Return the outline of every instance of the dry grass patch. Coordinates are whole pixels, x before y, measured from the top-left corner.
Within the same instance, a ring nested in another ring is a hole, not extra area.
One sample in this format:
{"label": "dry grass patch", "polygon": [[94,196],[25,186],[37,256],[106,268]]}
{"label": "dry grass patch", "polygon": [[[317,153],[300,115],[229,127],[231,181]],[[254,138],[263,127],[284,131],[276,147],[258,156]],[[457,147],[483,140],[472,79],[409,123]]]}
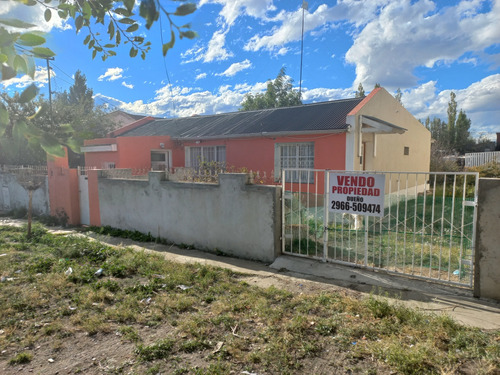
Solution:
{"label": "dry grass patch", "polygon": [[49,364],[46,359],[57,353],[57,358],[80,358],[77,364],[65,364],[70,370],[96,373],[96,362],[109,373],[229,374],[236,373],[328,374],[342,372],[357,374],[444,374],[448,373],[495,374],[500,365],[499,333],[463,327],[447,317],[428,315],[406,307],[390,304],[382,297],[358,298],[344,293],[323,291],[318,293],[298,294],[272,287],[264,289],[247,285],[244,276],[225,269],[196,264],[184,265],[166,261],[159,256],[131,250],[114,248],[80,237],[53,236],[38,226],[35,238],[27,242],[21,229],[0,227],[0,250],[7,255],[0,258],[0,274],[6,278],[0,285],[0,346],[5,350],[0,356],[0,368],[6,373],[17,373],[20,366],[34,366],[40,371],[53,371],[57,363]]}

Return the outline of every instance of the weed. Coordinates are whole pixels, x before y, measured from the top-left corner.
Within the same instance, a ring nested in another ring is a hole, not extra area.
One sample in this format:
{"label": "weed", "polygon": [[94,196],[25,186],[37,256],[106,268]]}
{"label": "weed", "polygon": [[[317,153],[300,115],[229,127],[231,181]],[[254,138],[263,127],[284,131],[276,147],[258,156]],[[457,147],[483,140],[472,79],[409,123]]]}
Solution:
{"label": "weed", "polygon": [[195,352],[196,351],[200,351],[205,349],[210,348],[210,344],[208,342],[198,339],[192,339],[194,340],[189,340],[182,342],[179,349],[184,352],[189,353]]}
{"label": "weed", "polygon": [[124,326],[119,328],[119,331],[123,338],[134,343],[141,342],[142,340],[141,338],[134,328],[130,326]]}
{"label": "weed", "polygon": [[142,345],[138,345],[136,349],[136,353],[142,361],[152,361],[158,359],[164,359],[169,357],[172,351],[175,341],[167,338],[157,342],[154,344],[147,346]]}
{"label": "weed", "polygon": [[20,352],[22,353],[19,353],[14,357],[9,360],[9,364],[11,365],[22,364],[26,364],[32,361],[33,355],[30,353],[24,352]]}

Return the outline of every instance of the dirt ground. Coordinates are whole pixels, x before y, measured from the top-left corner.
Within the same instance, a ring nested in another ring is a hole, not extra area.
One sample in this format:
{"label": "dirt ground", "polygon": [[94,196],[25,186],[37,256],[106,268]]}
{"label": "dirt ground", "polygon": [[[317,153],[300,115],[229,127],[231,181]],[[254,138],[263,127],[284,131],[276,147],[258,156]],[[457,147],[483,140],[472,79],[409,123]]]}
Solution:
{"label": "dirt ground", "polygon": [[[33,360],[25,365],[9,365],[8,360],[14,354],[7,348],[0,348],[0,374],[126,374],[133,373],[138,374],[149,373],[148,368],[138,363],[135,352],[136,344],[124,339],[118,330],[112,330],[108,333],[99,333],[93,336],[75,330],[70,337],[59,337],[55,335],[35,347]],[[373,286],[357,281],[355,276],[341,282],[332,282],[319,277],[298,274],[286,269],[272,270],[264,264],[214,255],[192,250],[180,249],[173,246],[157,245],[153,243],[135,243],[129,240],[100,236],[93,237],[114,246],[128,246],[143,250],[163,253],[167,259],[180,262],[196,262],[229,268],[244,274],[243,278],[248,284],[266,288],[272,286],[299,294],[317,293],[321,291],[337,291],[350,297],[359,298],[373,290]],[[346,358],[350,353],[333,352],[324,354],[307,368],[307,372],[313,374],[328,374],[339,365],[335,373],[344,374],[364,374],[368,373],[387,374],[393,373],[371,359]],[[153,328],[142,326],[134,327],[142,338],[147,338],[144,343],[153,342],[165,336],[172,327],[167,323]],[[209,362],[205,359],[217,349],[211,348],[201,355],[185,353],[181,356],[190,356],[189,363],[200,368],[205,368]],[[452,312],[456,309],[456,305],[452,302],[446,305],[426,304],[423,309]],[[412,291],[407,290],[404,295],[399,291],[399,297],[403,296],[411,304],[421,306],[416,295],[412,295]],[[22,225],[22,221],[2,219],[0,225]],[[499,311],[493,302],[486,309],[494,316]],[[161,373],[176,373],[176,363],[169,364],[171,371]],[[254,374],[243,370],[234,373],[247,374]],[[349,369],[345,367],[346,361],[353,364]],[[71,332],[72,327],[68,326],[65,330]],[[63,233],[65,229],[53,229]],[[43,316],[39,323],[43,326]],[[496,315],[498,320],[500,325],[500,316]]]}

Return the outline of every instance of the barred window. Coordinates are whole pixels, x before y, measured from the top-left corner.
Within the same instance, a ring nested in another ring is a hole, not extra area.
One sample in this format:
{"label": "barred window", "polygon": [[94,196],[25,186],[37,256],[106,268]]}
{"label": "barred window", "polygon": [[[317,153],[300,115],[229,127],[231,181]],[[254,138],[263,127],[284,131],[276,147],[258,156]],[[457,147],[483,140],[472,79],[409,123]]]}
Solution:
{"label": "barred window", "polygon": [[[283,169],[314,169],[314,142],[309,142],[307,143],[286,143],[276,144],[275,151],[275,176],[278,180]],[[314,183],[314,178],[313,173],[306,171],[300,171],[287,171],[285,178],[287,182],[291,182]]]}
{"label": "barred window", "polygon": [[226,150],[225,146],[199,146],[195,147],[186,147],[186,167],[198,168],[204,163],[215,162],[219,164],[225,164],[226,160]]}

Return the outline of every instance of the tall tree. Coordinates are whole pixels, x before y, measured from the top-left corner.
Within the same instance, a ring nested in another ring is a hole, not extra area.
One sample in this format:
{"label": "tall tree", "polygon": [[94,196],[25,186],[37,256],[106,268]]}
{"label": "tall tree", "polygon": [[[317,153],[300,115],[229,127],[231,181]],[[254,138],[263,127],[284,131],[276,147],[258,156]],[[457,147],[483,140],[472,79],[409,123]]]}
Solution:
{"label": "tall tree", "polygon": [[85,110],[90,111],[94,109],[93,90],[87,87],[87,81],[86,76],[82,74],[80,70],[77,70],[74,76],[74,81],[73,85],[69,89],[69,93],[68,98],[69,104],[76,105],[81,105]]}
{"label": "tall tree", "polygon": [[380,83],[376,83],[374,86],[374,89],[379,88],[381,87]]}
{"label": "tall tree", "polygon": [[269,80],[267,84],[267,88],[265,93],[255,94],[246,94],[241,104],[240,111],[256,110],[270,108],[287,107],[301,105],[302,103],[299,92],[293,88],[293,80],[287,76],[285,67],[282,67],[278,75],[274,81]]}
{"label": "tall tree", "polygon": [[395,99],[402,105],[403,105],[402,102],[402,98],[403,94],[400,88],[399,87],[396,91]]}
{"label": "tall tree", "polygon": [[365,91],[363,87],[362,83],[359,83],[358,88],[355,94],[356,99],[357,98],[361,98],[365,97]]}
{"label": "tall tree", "polygon": [[465,153],[467,146],[471,144],[471,139],[469,130],[471,125],[471,120],[467,117],[465,112],[461,109],[456,120],[455,133],[455,149],[461,154]]}
{"label": "tall tree", "polygon": [[455,140],[456,134],[455,125],[457,114],[457,109],[456,94],[452,91],[450,94],[450,100],[448,103],[447,116],[448,114],[447,137],[448,144],[450,148],[454,148],[455,144]]}
{"label": "tall tree", "polygon": [[86,76],[79,69],[74,76],[74,84],[69,88],[69,92],[65,91],[61,93],[56,94],[52,104],[52,111],[49,111],[48,103],[43,103],[43,109],[38,117],[35,121],[36,125],[63,140],[70,130],[74,145],[79,145],[83,140],[105,136],[111,129],[112,125],[110,121],[106,119],[105,112],[103,107],[96,107],[93,98],[93,90],[87,86]]}

